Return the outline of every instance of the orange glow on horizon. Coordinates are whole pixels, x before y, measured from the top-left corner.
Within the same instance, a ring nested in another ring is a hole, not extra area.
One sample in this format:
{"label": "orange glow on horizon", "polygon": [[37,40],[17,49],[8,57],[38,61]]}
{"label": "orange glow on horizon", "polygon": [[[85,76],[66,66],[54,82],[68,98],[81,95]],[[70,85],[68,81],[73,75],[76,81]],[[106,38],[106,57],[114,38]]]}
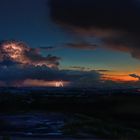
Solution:
{"label": "orange glow on horizon", "polygon": [[131,73],[135,73],[139,75],[140,75],[140,71],[136,69],[134,70],[128,70],[120,71],[122,70],[116,71],[114,70],[110,71],[102,72],[102,75],[101,80],[105,81],[109,81],[107,80],[120,83],[131,82],[135,82],[139,81],[139,79],[134,77],[130,76]]}
{"label": "orange glow on horizon", "polygon": [[136,82],[139,80],[136,78],[132,77],[128,75],[104,75],[102,78],[102,80],[107,81],[105,80],[110,80],[116,82]]}

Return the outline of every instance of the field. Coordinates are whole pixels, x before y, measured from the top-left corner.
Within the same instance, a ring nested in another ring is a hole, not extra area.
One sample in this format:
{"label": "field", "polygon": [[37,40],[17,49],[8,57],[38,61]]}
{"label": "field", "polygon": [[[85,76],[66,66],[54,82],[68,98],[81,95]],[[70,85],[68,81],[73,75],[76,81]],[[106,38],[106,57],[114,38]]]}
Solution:
{"label": "field", "polygon": [[0,95],[0,135],[11,138],[12,137],[23,137],[32,139],[33,138],[41,138],[39,139],[49,138],[53,139],[58,138],[71,138],[100,139],[116,139],[121,140],[128,139],[140,139],[140,98],[139,89],[117,89],[113,90],[91,89],[48,89],[40,88],[36,89],[26,88],[7,88],[9,89],[2,88]]}

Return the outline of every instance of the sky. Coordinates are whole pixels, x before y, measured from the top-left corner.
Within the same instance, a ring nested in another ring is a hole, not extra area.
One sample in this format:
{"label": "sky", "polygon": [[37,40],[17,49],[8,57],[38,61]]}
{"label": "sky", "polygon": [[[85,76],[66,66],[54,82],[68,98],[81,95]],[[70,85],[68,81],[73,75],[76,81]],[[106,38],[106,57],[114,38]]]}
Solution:
{"label": "sky", "polygon": [[0,27],[0,86],[51,86],[62,85],[61,82],[63,82],[63,86],[67,86],[86,87],[90,86],[92,87],[108,85],[112,86],[116,84],[124,86],[125,84],[136,85],[139,83],[140,67],[140,38],[139,40],[140,32],[140,0],[105,0],[59,0],[26,0],[22,1],[16,0],[0,0],[0,16],[1,20]]}

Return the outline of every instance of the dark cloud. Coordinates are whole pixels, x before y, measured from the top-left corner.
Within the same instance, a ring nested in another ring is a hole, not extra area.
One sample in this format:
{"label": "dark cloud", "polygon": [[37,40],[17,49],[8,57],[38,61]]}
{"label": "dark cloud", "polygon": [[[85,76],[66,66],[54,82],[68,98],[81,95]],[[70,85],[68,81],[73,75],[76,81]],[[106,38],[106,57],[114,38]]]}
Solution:
{"label": "dark cloud", "polygon": [[67,68],[73,70],[87,71],[92,71],[92,70],[100,73],[111,72],[112,70],[105,69],[101,69],[93,70],[93,68],[81,66],[71,66]]}
{"label": "dark cloud", "polygon": [[30,48],[29,46],[22,42],[18,41],[2,41],[0,44],[0,61],[2,62],[9,59],[10,60],[13,62],[17,62],[23,64],[28,64],[37,66],[38,65],[45,65],[49,67],[57,68],[59,64],[60,57],[49,55],[45,57],[41,55],[41,54],[38,48]]}
{"label": "dark cloud", "polygon": [[136,78],[139,80],[140,80],[140,76],[136,74],[130,74],[129,76]]}
{"label": "dark cloud", "polygon": [[[48,67],[44,65],[45,66],[24,65],[16,64],[18,65],[14,65],[2,66],[1,64],[0,69],[0,81],[6,82],[4,83],[9,86],[12,85],[13,85],[14,82],[17,81],[19,82],[24,81],[28,79],[36,80],[53,81],[69,81],[71,84],[71,86],[80,86],[84,84],[86,86],[91,86],[92,83],[92,86],[96,86],[94,84],[89,81],[93,81],[97,83],[100,83],[100,79],[101,75],[99,72],[93,71],[86,72],[82,71],[70,70],[63,70],[53,69]],[[85,84],[85,79],[88,82],[86,83]]]}
{"label": "dark cloud", "polygon": [[71,86],[80,87],[96,87],[100,85],[101,85],[101,76],[103,75],[98,72],[94,70],[90,71],[86,71],[72,70],[64,70],[64,71],[67,75],[67,77],[70,77],[71,81],[72,81]]}
{"label": "dark cloud", "polygon": [[54,69],[52,69],[44,65],[44,66],[25,65],[24,66],[19,64],[15,65],[13,65],[5,67],[6,66],[2,67],[1,65],[0,72],[0,80],[3,81],[9,82],[18,81],[29,79],[45,80],[49,81],[54,80],[62,80],[60,79],[66,80],[67,78],[64,73],[58,70]]}
{"label": "dark cloud", "polygon": [[[47,57],[43,57],[38,51],[38,49],[29,48],[26,44],[21,42],[15,41],[5,41],[7,42],[2,42],[0,45],[0,52],[1,56],[0,61],[0,82],[4,83],[8,86],[19,85],[20,82],[21,86],[25,81],[38,82],[38,80],[43,81],[68,81],[72,83],[72,86],[78,84],[78,86],[82,85],[84,82],[84,80],[92,79],[94,81],[99,82],[101,74],[98,72],[94,71],[90,71],[86,72],[87,71],[67,70],[59,70],[57,66],[59,65],[58,61],[58,57],[53,56],[49,55]],[[89,83],[85,84],[88,85]]]}
{"label": "dark cloud", "polygon": [[66,0],[68,1],[62,0],[50,0],[51,14],[52,18],[56,21],[75,26],[84,28],[97,27],[104,29],[108,28],[109,29],[115,29],[131,31],[137,31],[137,26],[139,26],[140,21],[138,20],[140,12],[139,8],[137,5],[135,0],[114,0],[116,1],[109,0],[103,1],[105,0]]}
{"label": "dark cloud", "polygon": [[86,67],[80,66],[72,66],[70,67],[69,68],[69,69],[76,70],[84,71],[89,70],[91,69]]}
{"label": "dark cloud", "polygon": [[49,50],[54,50],[56,48],[53,46],[43,46],[39,47],[40,50],[44,50],[48,51]]}
{"label": "dark cloud", "polygon": [[99,72],[110,72],[111,70],[99,69],[101,70],[96,70]]}
{"label": "dark cloud", "polygon": [[78,49],[85,50],[94,50],[98,47],[97,46],[96,44],[92,44],[85,42],[81,42],[77,43],[67,43],[66,46],[70,48]]}
{"label": "dark cloud", "polygon": [[109,0],[55,0],[49,0],[50,11],[51,17],[56,23],[64,27],[64,29],[72,30],[75,33],[79,33],[79,35],[88,36],[99,38],[102,43],[101,42],[101,47],[105,47],[109,49],[131,53],[132,57],[134,57],[140,59],[140,5],[139,1],[135,0],[113,0],[115,1]]}

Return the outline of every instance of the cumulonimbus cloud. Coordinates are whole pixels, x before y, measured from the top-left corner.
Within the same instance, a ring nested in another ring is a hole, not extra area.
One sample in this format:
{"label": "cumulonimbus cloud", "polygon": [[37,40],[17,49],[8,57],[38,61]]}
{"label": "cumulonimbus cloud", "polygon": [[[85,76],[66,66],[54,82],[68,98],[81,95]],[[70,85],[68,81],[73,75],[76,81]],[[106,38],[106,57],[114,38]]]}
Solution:
{"label": "cumulonimbus cloud", "polygon": [[49,81],[49,80],[53,80],[54,78],[58,79],[61,74],[62,73],[57,74],[58,67],[60,58],[56,56],[53,56],[49,55],[46,57],[42,56],[39,51],[38,48],[30,48],[29,46],[22,42],[18,41],[9,40],[7,41],[1,41],[0,44],[0,81],[2,81],[9,85],[10,85],[15,81],[22,81],[28,79],[34,79],[43,80],[45,79]]}
{"label": "cumulonimbus cloud", "polygon": [[[49,0],[50,12],[50,13],[52,20],[58,24],[66,29],[73,31],[73,33],[77,33],[81,36],[88,36],[99,39],[101,43],[100,46],[108,49],[112,49],[117,51],[121,51],[130,53],[134,58],[140,59],[140,5],[139,1],[135,0],[113,0],[115,1],[109,0],[58,0]],[[88,50],[88,45],[87,48]]]}
{"label": "cumulonimbus cloud", "polygon": [[[93,81],[100,82],[100,78],[101,74],[99,72],[95,71],[87,71],[65,70],[60,70],[58,67],[59,61],[59,57],[48,55],[50,56],[44,57],[38,52],[38,49],[35,49],[28,47],[25,43],[17,41],[5,41],[0,43],[0,85],[12,86],[15,85],[26,85],[30,82],[34,82],[29,85],[35,84],[36,85],[39,81],[42,82],[44,81],[45,83],[41,85],[48,85],[51,81],[63,81],[66,83],[71,83],[71,85],[81,85],[85,82],[84,81],[83,79],[92,79]],[[88,84],[87,82],[86,87]]]}
{"label": "cumulonimbus cloud", "polygon": [[40,66],[45,65],[49,67],[56,68],[58,67],[59,63],[60,57],[49,55],[45,57],[41,55],[38,48],[31,48],[27,45],[24,43],[20,41],[13,41],[9,40],[11,41],[2,41],[0,44],[0,61],[3,62],[5,60],[11,60],[12,62],[16,62],[22,64],[26,64],[38,66],[38,65]]}
{"label": "cumulonimbus cloud", "polygon": [[[81,85],[84,85],[85,87],[90,86],[95,86],[95,83],[100,83],[101,75],[99,72],[95,71],[89,71],[65,70],[53,69],[48,67],[44,65],[40,66],[28,65],[22,65],[18,63],[8,62],[8,66],[0,64],[0,81],[2,81],[8,86],[13,85],[13,83],[21,83],[21,86],[27,79],[33,81],[31,80],[44,81],[67,81],[69,82],[71,86],[81,87]],[[84,82],[87,81],[86,83]],[[91,81],[93,82],[88,82]]]}

